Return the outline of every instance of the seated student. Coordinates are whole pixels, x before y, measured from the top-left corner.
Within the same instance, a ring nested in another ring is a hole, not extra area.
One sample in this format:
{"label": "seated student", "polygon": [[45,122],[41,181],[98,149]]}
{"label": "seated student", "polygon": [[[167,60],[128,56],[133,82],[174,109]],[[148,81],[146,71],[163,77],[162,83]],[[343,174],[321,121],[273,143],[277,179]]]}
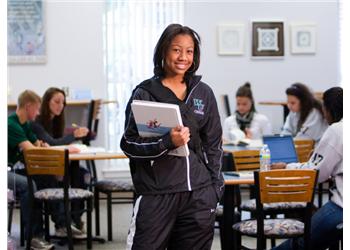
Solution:
{"label": "seated student", "polygon": [[[87,135],[89,131],[86,127],[82,127],[75,129],[73,133],[67,135],[63,135],[65,126],[64,111],[66,103],[66,99],[64,91],[60,89],[52,87],[52,88],[47,89],[43,96],[40,114],[32,124],[32,129],[33,131],[39,139],[44,141],[50,145],[66,145],[71,143],[78,139]],[[90,181],[90,174],[88,170],[80,166],[78,175],[79,177],[79,188],[87,189]],[[78,230],[82,228],[81,218],[81,214],[72,213],[72,220],[77,228],[74,236],[77,237]],[[83,209],[84,207],[84,202],[76,201],[80,204],[75,205]],[[60,237],[63,233],[56,229],[56,235]]]}
{"label": "seated student", "polygon": [[[28,185],[23,162],[24,161],[22,151],[34,147],[47,146],[39,140],[32,131],[28,121],[34,120],[39,112],[41,102],[41,98],[37,94],[30,90],[26,90],[19,95],[17,108],[15,113],[11,114],[8,118],[8,165],[11,166],[11,171],[8,172],[8,188],[12,189],[20,197],[21,211],[25,229],[28,229],[29,207],[29,200]],[[33,220],[33,237],[31,241],[31,249],[38,250],[44,250],[51,249],[55,246],[47,242],[42,238],[43,234],[42,219],[41,209],[37,208],[32,212]]]}
{"label": "seated student", "polygon": [[264,135],[271,134],[272,132],[271,125],[267,117],[264,115],[256,112],[253,95],[251,89],[250,83],[247,82],[237,90],[236,95],[236,109],[235,114],[226,118],[224,122],[223,131],[223,139],[230,142],[245,138],[254,139],[260,139]]}
{"label": "seated student", "polygon": [[294,83],[286,90],[287,98],[287,104],[290,111],[289,115],[287,117],[281,133],[283,135],[291,135],[298,138],[312,139],[317,143],[320,139],[324,132],[328,126],[323,116],[321,103],[317,100],[308,88],[308,87],[303,84],[299,83]]}
{"label": "seated student", "polygon": [[[338,224],[343,223],[343,89],[340,87],[334,87],[327,90],[323,95],[324,107],[324,114],[327,120],[330,125],[325,132],[320,141],[313,154],[307,163],[292,163],[287,165],[284,163],[276,163],[271,166],[272,169],[289,168],[297,168],[304,169],[311,168],[319,170],[318,182],[322,183],[330,177],[334,179],[335,186],[330,190],[332,194],[331,200],[324,205],[312,216],[311,227],[311,249],[316,250],[326,249],[335,243],[339,241],[342,237],[336,228]],[[287,240],[273,250],[281,250],[292,249],[292,240]],[[303,248],[303,239],[298,237],[297,242],[301,250]]]}

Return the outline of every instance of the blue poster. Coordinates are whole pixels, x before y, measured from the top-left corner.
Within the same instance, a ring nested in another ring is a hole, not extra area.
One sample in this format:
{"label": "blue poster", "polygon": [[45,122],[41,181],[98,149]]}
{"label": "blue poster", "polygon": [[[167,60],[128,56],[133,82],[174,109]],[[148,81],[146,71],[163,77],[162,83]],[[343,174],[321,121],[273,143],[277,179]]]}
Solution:
{"label": "blue poster", "polygon": [[46,50],[43,15],[43,4],[42,0],[8,0],[8,21],[7,25],[8,33],[7,40],[8,38],[8,63],[46,63]]}

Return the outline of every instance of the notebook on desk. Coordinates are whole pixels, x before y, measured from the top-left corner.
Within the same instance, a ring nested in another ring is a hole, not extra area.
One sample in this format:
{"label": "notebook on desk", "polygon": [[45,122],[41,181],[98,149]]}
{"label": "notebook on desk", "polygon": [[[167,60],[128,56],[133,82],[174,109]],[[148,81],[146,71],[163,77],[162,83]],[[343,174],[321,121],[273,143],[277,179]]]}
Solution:
{"label": "notebook on desk", "polygon": [[263,139],[263,143],[268,145],[269,149],[270,149],[271,159],[271,163],[281,162],[290,163],[294,162],[298,162],[298,159],[294,144],[294,142],[292,136],[264,136]]}

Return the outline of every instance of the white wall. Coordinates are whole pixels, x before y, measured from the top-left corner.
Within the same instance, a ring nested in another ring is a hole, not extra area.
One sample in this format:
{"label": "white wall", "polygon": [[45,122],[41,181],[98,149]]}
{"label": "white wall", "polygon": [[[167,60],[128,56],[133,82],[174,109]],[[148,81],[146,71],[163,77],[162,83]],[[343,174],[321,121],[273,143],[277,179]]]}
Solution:
{"label": "white wall", "polygon": [[[185,24],[193,28],[202,36],[202,50],[201,65],[199,73],[203,74],[203,80],[212,86],[216,95],[223,118],[223,107],[219,97],[223,94],[230,94],[231,111],[234,110],[234,94],[238,86],[247,81],[251,81],[256,101],[285,99],[284,90],[292,83],[298,81],[306,83],[316,91],[322,91],[339,82],[338,38],[338,6],[337,1],[292,1],[283,2],[258,0],[252,1],[219,1],[210,0],[202,1],[188,0],[185,5]],[[102,17],[104,9],[104,2],[81,0],[69,1],[60,0],[56,1],[46,1],[46,21],[47,63],[40,65],[8,65],[8,79],[11,90],[11,99],[15,100],[20,92],[27,88],[31,89],[42,95],[47,88],[51,86],[91,89],[94,98],[106,98],[106,94],[103,59],[103,46]],[[250,55],[250,19],[282,19],[285,23],[285,57],[281,60],[251,60]],[[216,50],[216,27],[218,23],[243,22],[246,26],[246,41],[245,54],[241,56],[218,56]],[[317,55],[305,56],[292,56],[289,52],[289,31],[288,26],[290,22],[317,22]],[[257,105],[258,111],[267,114],[273,124],[276,133],[282,125],[282,107],[267,107]],[[101,127],[96,145],[105,146],[106,130],[102,122]]]}
{"label": "white wall", "polygon": [[[197,1],[191,0],[185,6],[185,24],[191,27],[199,33],[202,39],[202,49],[201,64],[199,72],[203,75],[203,80],[213,88],[217,98],[222,116],[224,118],[223,106],[220,100],[220,94],[230,94],[230,100],[231,112],[234,111],[234,95],[238,87],[247,81],[251,82],[256,102],[271,100],[281,101],[285,100],[285,89],[294,82],[304,82],[315,91],[323,91],[332,86],[339,84],[339,24],[338,5],[337,1],[265,1],[261,0],[249,1]],[[263,60],[251,59],[251,20],[283,20],[285,25],[285,55],[283,59],[275,59]],[[216,28],[219,23],[245,23],[246,32],[245,41],[245,54],[241,56],[218,56],[216,48]],[[313,55],[290,55],[289,26],[291,22],[317,23],[317,53]],[[273,124],[274,132],[278,132],[283,124],[282,108],[278,107],[257,105],[257,110],[268,115]]]}
{"label": "white wall", "polygon": [[[47,56],[47,64],[8,65],[8,80],[11,92],[10,99],[15,102],[19,94],[25,89],[31,89],[42,95],[48,87],[54,86],[59,87],[68,86],[72,89],[91,89],[94,98],[105,98],[106,94],[104,73],[103,58],[103,44],[102,25],[103,1],[88,2],[76,0],[71,2],[67,1],[44,1],[45,13]],[[97,144],[104,144],[104,134],[99,132]]]}

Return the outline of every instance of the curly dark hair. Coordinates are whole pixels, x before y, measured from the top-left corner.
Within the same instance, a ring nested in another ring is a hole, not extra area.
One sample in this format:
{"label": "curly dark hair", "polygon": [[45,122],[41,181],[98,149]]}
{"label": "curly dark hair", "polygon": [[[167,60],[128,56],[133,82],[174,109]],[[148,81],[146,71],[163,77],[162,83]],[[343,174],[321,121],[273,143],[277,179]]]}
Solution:
{"label": "curly dark hair", "polygon": [[305,121],[312,110],[315,108],[319,111],[322,116],[323,116],[322,107],[321,102],[317,100],[307,86],[301,83],[295,83],[285,90],[287,95],[295,96],[300,102],[300,118],[297,125],[297,129],[298,131],[301,129],[302,125]]}
{"label": "curly dark hair", "polygon": [[[42,101],[40,112],[40,115],[37,117],[36,121],[40,123],[44,128],[47,132],[55,138],[59,138],[63,136],[63,134],[65,126],[64,110],[66,105],[66,96],[64,91],[60,89],[55,87],[50,87],[52,88],[47,89],[43,96]],[[50,116],[51,112],[49,106],[50,101],[52,98],[56,93],[60,93],[63,94],[64,98],[64,107],[60,115],[58,116],[54,116],[52,121]]]}
{"label": "curly dark hair", "polygon": [[331,119],[330,123],[339,122],[343,117],[343,89],[340,87],[333,87],[324,92],[323,97],[323,105],[326,110],[329,114]]}
{"label": "curly dark hair", "polygon": [[195,72],[198,70],[200,63],[200,36],[193,30],[187,26],[183,26],[179,24],[169,24],[163,32],[161,36],[158,41],[154,51],[153,61],[154,65],[154,72],[155,76],[164,77],[165,75],[163,64],[164,59],[173,39],[178,35],[190,35],[194,43],[194,49],[193,62],[190,68],[186,72],[184,76],[183,82],[188,82],[190,78],[194,76]]}

